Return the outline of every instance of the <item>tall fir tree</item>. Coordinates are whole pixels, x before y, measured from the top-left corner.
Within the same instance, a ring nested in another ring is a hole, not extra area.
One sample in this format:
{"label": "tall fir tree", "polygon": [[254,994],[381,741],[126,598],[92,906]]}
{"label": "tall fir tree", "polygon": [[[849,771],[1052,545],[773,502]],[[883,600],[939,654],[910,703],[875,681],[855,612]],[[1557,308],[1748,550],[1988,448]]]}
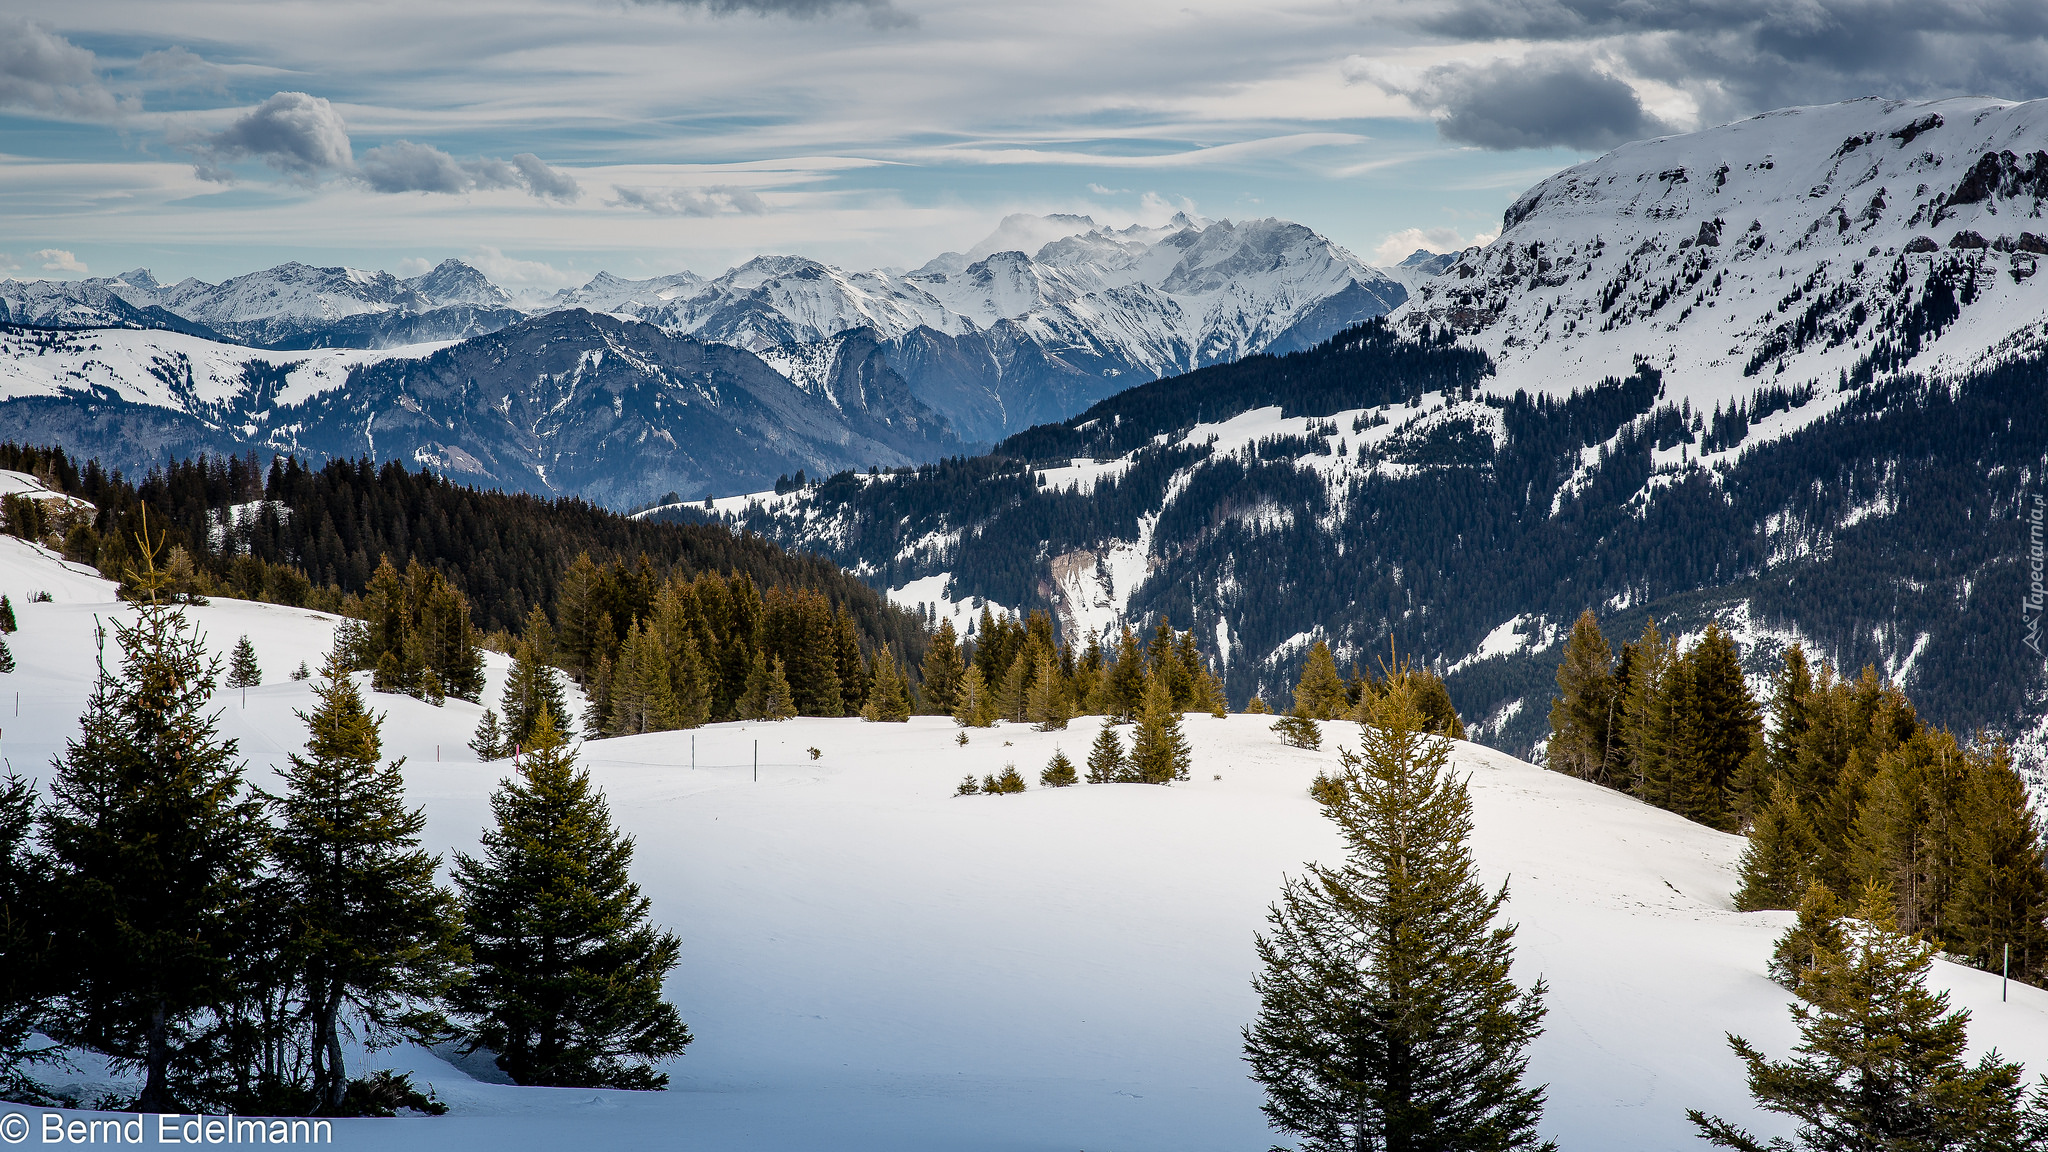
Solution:
{"label": "tall fir tree", "polygon": [[978,664],[971,664],[966,667],[955,695],[953,714],[955,721],[963,727],[990,727],[999,716],[995,701]]}
{"label": "tall fir tree", "polygon": [[1551,734],[1546,749],[1546,767],[1601,784],[1610,784],[1609,769],[1613,759],[1613,736],[1619,717],[1620,693],[1612,675],[1613,653],[1590,608],[1581,613],[1573,628],[1556,675],[1559,694],[1553,701],[1550,716]]}
{"label": "tall fir tree", "polygon": [[1123,782],[1129,778],[1129,765],[1121,739],[1114,725],[1105,718],[1098,731],[1086,760],[1088,770],[1086,781],[1091,784]]}
{"label": "tall fir tree", "polygon": [[1961,813],[1957,875],[1947,904],[1943,940],[1945,950],[1968,958],[1980,967],[1998,971],[2009,946],[2013,976],[2038,983],[2048,972],[2048,865],[2045,861],[2041,823],[2030,805],[2026,786],[2011,766],[2007,750],[2001,745],[1970,753],[1969,778]]}
{"label": "tall fir tree", "polygon": [[542,709],[517,779],[506,779],[490,799],[495,825],[483,835],[480,857],[457,854],[453,871],[463,902],[470,977],[451,996],[454,1007],[468,1019],[470,1044],[497,1052],[497,1065],[520,1084],[660,1090],[669,1078],[649,1065],[681,1054],[692,1038],[673,1006],[662,999],[662,981],[679,961],[679,939],[647,922],[650,903],[630,877],[634,842],[614,829],[607,804],[565,745],[550,713]]}
{"label": "tall fir tree", "polygon": [[1404,685],[1393,686],[1373,725],[1362,732],[1362,755],[1346,751],[1323,811],[1341,828],[1348,854],[1341,866],[1307,865],[1307,876],[1289,879],[1256,944],[1262,967],[1253,984],[1260,998],[1259,1016],[1245,1031],[1245,1056],[1266,1094],[1265,1112],[1272,1127],[1295,1136],[1308,1152],[1549,1149],[1537,1136],[1545,1089],[1524,1085],[1528,1045],[1541,1033],[1543,983],[1519,990],[1510,977],[1515,927],[1496,922],[1508,895],[1505,886],[1490,893],[1480,883],[1469,845],[1472,823],[1470,794],[1450,766],[1448,745],[1423,731],[1423,718]]}
{"label": "tall fir tree", "polygon": [[1026,719],[1034,724],[1039,731],[1053,731],[1066,729],[1072,711],[1066,687],[1061,676],[1058,661],[1046,659],[1041,661],[1027,695]]}
{"label": "tall fir tree", "polygon": [[246,921],[267,835],[260,804],[245,794],[237,744],[218,735],[218,715],[203,712],[220,669],[171,597],[169,576],[153,564],[162,542],[141,540],[143,570],[128,572],[137,605],[134,622],[113,624],[122,664],[118,675],[101,666],[77,735],[53,764],[50,805],[42,812],[42,839],[54,862],[56,897],[67,911],[57,945],[67,983],[50,1018],[53,1039],[108,1055],[117,1065],[142,1069],[145,1081],[133,1107],[142,1112],[175,1112],[199,1075],[210,1009],[233,998],[238,951],[253,934]]}
{"label": "tall fir tree", "polygon": [[1318,640],[1310,649],[1294,692],[1294,713],[1319,720],[1343,718],[1352,712],[1352,704],[1327,643]]}
{"label": "tall fir tree", "polygon": [[1793,1119],[1800,1124],[1793,1141],[1763,1141],[1726,1120],[1691,1109],[1689,1117],[1709,1143],[1746,1152],[1832,1152],[1855,1149],[1996,1149],[2027,1147],[2020,1066],[1987,1052],[1974,1066],[1964,1063],[1969,1013],[1950,1009],[1947,993],[1933,993],[1925,986],[1936,946],[1899,931],[1891,915],[1892,895],[1880,885],[1869,885],[1854,919],[1841,922],[1842,945],[1837,952],[1817,948],[1813,962],[1793,972],[1798,1001],[1790,1010],[1801,1037],[1794,1060],[1775,1063],[1739,1036],[1728,1041],[1747,1069],[1750,1092],[1760,1109]]}
{"label": "tall fir tree", "polygon": [[1162,679],[1155,678],[1148,689],[1144,705],[1134,731],[1129,757],[1132,777],[1137,783],[1166,784],[1188,780],[1192,761],[1191,749],[1180,727],[1180,718],[1173,707],[1170,691]]}
{"label": "tall fir tree", "polygon": [[486,709],[468,745],[480,762],[487,762],[503,758],[508,755],[505,738],[497,713],[491,709]]}
{"label": "tall fir tree", "polygon": [[861,710],[862,719],[872,722],[905,723],[911,715],[911,706],[906,687],[889,646],[885,645],[878,649],[871,663],[873,680],[867,695],[867,703]]}
{"label": "tall fir tree", "polygon": [[286,920],[297,927],[285,948],[303,989],[313,1092],[321,1112],[341,1113],[349,1086],[344,1061],[343,1034],[351,1029],[372,1048],[400,1040],[431,1042],[445,1024],[431,1006],[448,989],[462,955],[458,940],[460,920],[455,900],[434,879],[440,859],[418,847],[425,811],[406,807],[400,760],[381,766],[381,719],[368,710],[345,664],[331,657],[315,690],[316,708],[299,714],[309,731],[305,755],[292,754],[281,774],[285,790],[268,798],[278,817],[273,849],[287,901]]}
{"label": "tall fir tree", "polygon": [[33,1064],[53,1061],[58,1054],[48,1045],[31,1040],[43,1021],[58,973],[53,963],[53,936],[56,908],[52,905],[49,860],[36,851],[33,838],[38,796],[32,781],[13,773],[0,778],[0,1100],[45,1103],[45,1095],[28,1073]]}
{"label": "tall fir tree", "polygon": [[923,703],[928,711],[943,715],[952,713],[957,692],[965,671],[958,644],[958,637],[950,619],[942,621],[928,644],[923,662]]}
{"label": "tall fir tree", "polygon": [[1792,788],[1781,780],[1775,782],[1771,800],[1752,824],[1740,863],[1742,886],[1735,898],[1738,910],[1796,909],[1811,880],[1814,852],[1813,837]]}
{"label": "tall fir tree", "polygon": [[548,662],[547,652],[553,644],[544,615],[535,620],[531,615],[527,626],[529,635],[522,638],[515,652],[513,665],[500,697],[499,710],[502,714],[507,743],[522,748],[530,742],[537,717],[543,709],[553,716],[567,716],[562,688],[556,671]]}
{"label": "tall fir tree", "polygon": [[1139,644],[1132,629],[1126,624],[1119,634],[1117,657],[1107,674],[1107,683],[1104,692],[1104,715],[1119,723],[1133,722],[1143,707],[1148,683],[1148,676]]}
{"label": "tall fir tree", "polygon": [[229,688],[259,687],[262,682],[262,675],[252,643],[247,635],[242,635],[233,648],[225,685]]}
{"label": "tall fir tree", "polygon": [[1040,775],[1041,786],[1056,788],[1071,786],[1077,783],[1079,778],[1072,760],[1061,750],[1057,750]]}

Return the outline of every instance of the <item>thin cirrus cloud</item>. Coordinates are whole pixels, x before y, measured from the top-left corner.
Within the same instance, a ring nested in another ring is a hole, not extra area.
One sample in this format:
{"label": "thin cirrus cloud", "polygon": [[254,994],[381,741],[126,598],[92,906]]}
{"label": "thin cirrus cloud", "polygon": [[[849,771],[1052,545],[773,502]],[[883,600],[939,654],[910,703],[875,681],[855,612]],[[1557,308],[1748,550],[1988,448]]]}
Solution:
{"label": "thin cirrus cloud", "polygon": [[647,2],[685,8],[700,8],[717,15],[742,14],[760,16],[779,16],[810,20],[822,18],[843,11],[862,13],[870,25],[881,29],[914,27],[917,21],[915,16],[894,7],[890,0],[642,0]]}
{"label": "thin cirrus cloud", "polygon": [[745,188],[729,185],[714,185],[696,189],[670,189],[615,185],[609,205],[641,209],[656,215],[694,217],[708,217],[733,214],[744,215],[761,215],[767,211],[767,205],[757,194]]}
{"label": "thin cirrus cloud", "polygon": [[347,176],[376,192],[461,194],[477,190],[522,189],[537,199],[570,202],[581,196],[581,187],[571,175],[544,163],[534,153],[519,153],[510,161],[486,157],[460,161],[437,147],[402,139],[370,148],[357,161],[344,119],[328,100],[301,92],[278,92],[216,132],[185,137],[180,143],[195,157],[194,172],[203,179],[229,184],[237,178],[231,163],[256,159],[287,178],[309,186],[330,175]]}

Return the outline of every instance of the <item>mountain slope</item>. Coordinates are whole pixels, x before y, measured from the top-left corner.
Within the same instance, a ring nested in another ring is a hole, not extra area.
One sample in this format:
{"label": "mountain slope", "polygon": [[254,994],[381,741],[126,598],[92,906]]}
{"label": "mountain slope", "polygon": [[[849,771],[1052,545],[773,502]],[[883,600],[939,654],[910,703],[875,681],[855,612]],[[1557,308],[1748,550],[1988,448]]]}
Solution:
{"label": "mountain slope", "polygon": [[[1058,747],[1086,747],[1096,720],[1051,734],[1008,723],[956,746],[951,723],[925,717],[900,726],[814,718],[588,742],[577,753],[637,846],[633,875],[685,949],[667,990],[697,1037],[662,1094],[526,1088],[480,1081],[416,1047],[348,1053],[354,1067],[407,1069],[451,1106],[447,1117],[336,1121],[335,1145],[524,1152],[588,1144],[777,1152],[819,1149],[1215,1152],[1269,1145],[1257,1087],[1245,1074],[1238,1029],[1255,1013],[1253,938],[1284,877],[1342,850],[1306,787],[1337,755],[1283,747],[1257,717],[1188,717],[1193,779],[1173,786],[1103,785],[954,799],[958,777],[1042,766]],[[1576,1150],[1687,1147],[1686,1108],[1701,1108],[1780,1134],[1772,1118],[1756,1116],[1722,1033],[1733,1030],[1780,1058],[1794,1042],[1782,991],[1762,971],[1787,913],[1735,913],[1729,903],[1741,841],[1608,791],[1463,743],[1453,753],[1474,794],[1474,858],[1488,883],[1508,883],[1520,981],[1547,980],[1549,1016],[1531,1054],[1531,1079],[1549,1085],[1542,1134]],[[106,582],[62,569],[16,540],[0,538],[0,587],[50,589],[52,603],[17,603],[22,717],[7,724],[10,757],[39,773],[71,734],[91,684],[94,622],[125,613]],[[218,698],[222,734],[237,740],[258,784],[303,745],[310,687],[280,674],[330,647],[335,618],[221,598],[191,613],[216,650],[248,634],[267,675],[263,686]],[[505,763],[477,764],[464,746],[483,708],[377,694],[387,758],[403,758],[408,803],[424,808],[426,850],[474,852]],[[2018,984],[2003,1003],[1995,975],[1937,962],[1932,983],[1973,1012],[1972,1045],[2048,1069],[2048,993]],[[81,1084],[133,1083],[95,1067],[53,1074]],[[503,681],[505,659],[489,654],[489,703]]]}

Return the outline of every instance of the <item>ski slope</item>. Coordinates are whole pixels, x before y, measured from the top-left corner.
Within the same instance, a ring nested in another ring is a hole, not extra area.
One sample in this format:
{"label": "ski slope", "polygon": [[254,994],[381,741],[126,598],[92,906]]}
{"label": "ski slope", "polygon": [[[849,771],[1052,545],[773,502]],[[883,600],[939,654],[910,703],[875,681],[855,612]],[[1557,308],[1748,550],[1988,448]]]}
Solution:
{"label": "ski slope", "polygon": [[[452,1106],[448,1117],[339,1122],[335,1145],[400,1149],[977,1150],[1184,1152],[1272,1145],[1239,1057],[1239,1029],[1254,1014],[1252,938],[1284,875],[1339,849],[1305,787],[1337,755],[1282,747],[1257,716],[1186,718],[1196,757],[1192,781],[1166,788],[1129,785],[1039,789],[1036,774],[1057,747],[1080,760],[1099,721],[1048,734],[1010,725],[972,732],[966,748],[939,717],[893,726],[820,719],[709,728],[585,744],[581,756],[639,849],[635,873],[685,950],[668,990],[697,1037],[664,1094],[522,1088],[474,1079],[429,1052],[402,1048],[350,1066],[408,1068]],[[1694,1106],[1755,1122],[1723,1032],[1736,1031],[1781,1055],[1793,1040],[1783,993],[1761,973],[1788,913],[1736,914],[1729,902],[1741,840],[1471,744],[1457,745],[1476,802],[1475,854],[1489,882],[1509,881],[1519,933],[1517,979],[1550,982],[1548,1029],[1533,1051],[1532,1075],[1551,1086],[1542,1131],[1570,1150],[1693,1147],[1683,1110]],[[0,677],[0,749],[14,769],[40,775],[74,728],[91,676],[93,621],[123,614],[109,584],[13,538],[0,538],[0,587],[17,605],[16,673]],[[283,678],[302,659],[316,665],[337,621],[313,612],[220,599],[191,611],[217,652],[250,635],[267,683],[220,697],[223,732],[239,740],[256,782],[300,744],[310,688]],[[476,764],[464,746],[482,709],[381,695],[387,756],[405,755],[410,801],[425,806],[433,850],[473,850],[503,765]],[[1935,978],[1975,1013],[1973,1039],[2048,1071],[2048,993],[2021,986],[2001,1005],[1996,977],[1940,964]],[[1024,795],[955,798],[959,777],[997,772],[1009,761],[1034,783]],[[103,1084],[106,1072],[84,1060],[52,1083]],[[1356,745],[1356,730],[1331,722],[1325,743]],[[506,669],[490,657],[492,692]]]}

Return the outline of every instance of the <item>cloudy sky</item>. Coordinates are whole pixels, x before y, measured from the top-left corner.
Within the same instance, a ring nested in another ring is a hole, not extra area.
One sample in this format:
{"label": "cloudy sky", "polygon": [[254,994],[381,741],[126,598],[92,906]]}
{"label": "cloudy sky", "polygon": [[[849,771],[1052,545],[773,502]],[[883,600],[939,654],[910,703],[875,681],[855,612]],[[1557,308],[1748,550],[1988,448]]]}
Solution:
{"label": "cloudy sky", "polygon": [[1774,107],[1866,96],[2048,96],[2048,5],[2036,0],[1342,0],[1290,3],[1141,0],[259,0],[12,0],[0,15],[0,275],[67,277],[149,267],[161,278],[218,278],[291,259],[408,272],[460,255],[511,287],[554,288],[604,269],[636,277],[687,267],[711,274],[759,252],[795,252],[854,266],[916,265],[943,249],[965,249],[1010,211],[1081,211],[1106,222],[1159,221],[1179,208],[1217,219],[1275,215],[1311,225],[1372,261],[1486,239],[1517,192],[1549,173],[1628,140],[1722,122]]}

